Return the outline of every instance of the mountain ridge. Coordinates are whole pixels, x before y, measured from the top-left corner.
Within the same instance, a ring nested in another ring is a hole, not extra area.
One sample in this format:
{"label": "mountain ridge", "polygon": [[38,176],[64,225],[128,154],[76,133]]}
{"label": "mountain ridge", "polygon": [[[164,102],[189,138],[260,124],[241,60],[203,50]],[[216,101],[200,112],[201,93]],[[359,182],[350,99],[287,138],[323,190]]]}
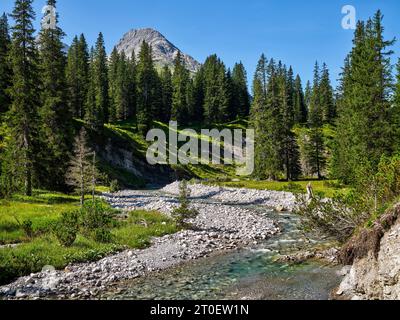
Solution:
{"label": "mountain ridge", "polygon": [[179,51],[181,52],[184,63],[188,70],[193,73],[197,72],[201,65],[199,62],[189,55],[183,52],[158,31],[152,28],[143,28],[139,29],[132,29],[126,33],[125,33],[116,46],[117,50],[121,53],[123,51],[127,56],[131,56],[134,51],[136,58],[140,51],[140,47],[143,41],[145,41],[151,46],[153,53],[153,57],[156,65],[162,67],[166,65],[172,67],[175,58]]}

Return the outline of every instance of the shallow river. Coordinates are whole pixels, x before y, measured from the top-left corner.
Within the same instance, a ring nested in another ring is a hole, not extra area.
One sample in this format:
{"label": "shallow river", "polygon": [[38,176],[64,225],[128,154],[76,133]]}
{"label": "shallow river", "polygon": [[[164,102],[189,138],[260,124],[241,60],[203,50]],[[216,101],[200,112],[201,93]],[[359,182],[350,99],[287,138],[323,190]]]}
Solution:
{"label": "shallow river", "polygon": [[118,284],[118,292],[108,292],[101,298],[112,299],[133,299],[137,300],[146,299],[187,300],[206,299],[212,300],[221,299],[232,299],[236,300],[245,299],[280,300],[321,300],[329,299],[330,292],[340,283],[341,278],[337,274],[339,267],[327,266],[317,262],[310,262],[298,265],[291,265],[275,262],[277,255],[292,252],[322,244],[327,240],[306,238],[300,230],[298,217],[292,214],[282,213],[278,214],[253,205],[252,209],[268,216],[277,221],[282,229],[282,233],[273,237],[265,242],[253,247],[198,260],[173,269],[150,275],[146,277]]}

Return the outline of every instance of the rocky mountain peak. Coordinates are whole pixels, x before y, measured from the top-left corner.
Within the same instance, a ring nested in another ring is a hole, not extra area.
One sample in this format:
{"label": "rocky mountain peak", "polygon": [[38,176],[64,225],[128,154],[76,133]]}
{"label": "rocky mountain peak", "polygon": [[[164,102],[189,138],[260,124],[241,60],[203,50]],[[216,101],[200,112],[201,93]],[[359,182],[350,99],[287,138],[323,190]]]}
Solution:
{"label": "rocky mountain peak", "polygon": [[[153,52],[153,56],[155,63],[159,66],[165,66],[163,65],[173,66],[174,59],[180,50],[159,32],[151,28],[146,28],[142,29],[135,29],[127,32],[119,42],[116,47],[119,52],[124,51],[127,56],[131,56],[134,51],[136,56],[139,54],[142,43],[144,41],[151,45]],[[185,64],[188,70],[192,72],[197,72],[200,66],[200,63],[190,56],[182,52],[181,53]]]}

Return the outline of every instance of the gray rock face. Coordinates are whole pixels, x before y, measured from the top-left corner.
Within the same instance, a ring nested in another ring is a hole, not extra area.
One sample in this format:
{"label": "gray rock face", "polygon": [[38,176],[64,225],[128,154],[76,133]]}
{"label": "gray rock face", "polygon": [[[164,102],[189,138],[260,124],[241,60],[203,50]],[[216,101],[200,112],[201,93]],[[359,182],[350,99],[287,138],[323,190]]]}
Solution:
{"label": "gray rock face", "polygon": [[365,300],[369,299],[388,300],[400,300],[400,219],[385,235],[381,241],[379,253],[377,259],[371,251],[367,257],[357,260],[349,270],[347,270],[347,274],[338,291],[337,295],[346,297],[355,300]]}
{"label": "gray rock face", "polygon": [[[130,57],[134,51],[136,56],[139,54],[141,46],[144,41],[150,45],[151,45],[153,52],[153,58],[156,64],[161,67],[167,65],[172,67],[174,59],[180,50],[163,36],[160,32],[150,28],[146,28],[144,29],[140,29],[132,30],[125,34],[116,47],[119,52],[124,51],[127,56]],[[186,68],[193,73],[197,72],[200,66],[200,63],[190,56],[181,52]]]}

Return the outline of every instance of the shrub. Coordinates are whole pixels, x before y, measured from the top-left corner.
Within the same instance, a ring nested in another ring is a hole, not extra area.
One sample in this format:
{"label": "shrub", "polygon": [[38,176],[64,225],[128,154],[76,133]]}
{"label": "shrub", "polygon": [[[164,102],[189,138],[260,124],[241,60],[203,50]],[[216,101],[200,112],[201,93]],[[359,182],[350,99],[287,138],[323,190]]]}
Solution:
{"label": "shrub", "polygon": [[110,191],[111,193],[115,193],[121,190],[118,180],[112,180],[110,183]]}
{"label": "shrub", "polygon": [[111,243],[113,239],[110,229],[102,228],[98,228],[92,231],[92,236],[95,241],[102,243]]}
{"label": "shrub", "polygon": [[79,228],[79,212],[74,211],[70,212],[65,212],[61,214],[60,220],[55,226],[54,233],[61,245],[66,247],[70,247],[75,242]]}
{"label": "shrub", "polygon": [[113,218],[113,211],[107,204],[102,201],[96,199],[95,201],[89,201],[85,203],[81,210],[81,222],[82,228],[84,233],[92,238],[97,241],[106,243],[110,242],[111,236],[110,230],[112,226]]}
{"label": "shrub", "polygon": [[28,219],[22,222],[22,228],[26,237],[31,238],[34,236],[33,225],[32,221]]}
{"label": "shrub", "polygon": [[305,191],[305,189],[299,184],[292,182],[290,182],[283,187],[283,191],[290,192],[295,194],[304,193]]}

